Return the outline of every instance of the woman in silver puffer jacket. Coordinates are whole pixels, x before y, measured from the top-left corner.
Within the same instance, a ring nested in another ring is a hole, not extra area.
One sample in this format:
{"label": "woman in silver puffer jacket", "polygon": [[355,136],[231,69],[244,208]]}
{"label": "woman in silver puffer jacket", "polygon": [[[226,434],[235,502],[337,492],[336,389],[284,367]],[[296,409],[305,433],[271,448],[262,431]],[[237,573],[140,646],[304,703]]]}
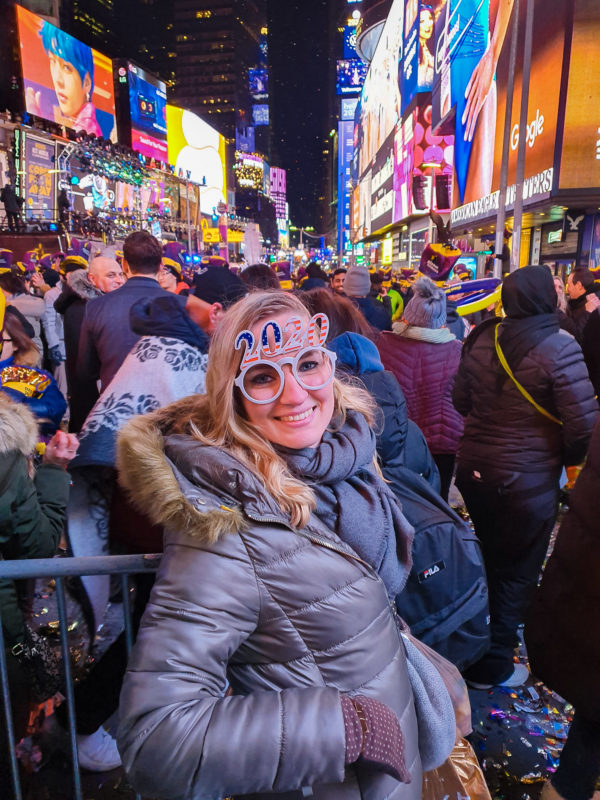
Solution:
{"label": "woman in silver puffer jacket", "polygon": [[[404,647],[389,598],[401,589],[410,568],[411,530],[374,464],[375,440],[370,425],[371,397],[335,378],[335,356],[321,347],[327,336],[327,318],[309,320],[306,310],[292,295],[257,292],[228,310],[211,342],[206,395],[188,398],[150,415],[132,420],[120,434],[118,462],[121,483],[137,505],[165,527],[164,556],[121,692],[119,748],[131,782],[141,793],[160,798],[219,798],[245,795],[350,800],[419,800],[423,765],[419,754],[417,724]],[[363,534],[365,553],[358,538],[351,548],[342,538],[350,528]]]}

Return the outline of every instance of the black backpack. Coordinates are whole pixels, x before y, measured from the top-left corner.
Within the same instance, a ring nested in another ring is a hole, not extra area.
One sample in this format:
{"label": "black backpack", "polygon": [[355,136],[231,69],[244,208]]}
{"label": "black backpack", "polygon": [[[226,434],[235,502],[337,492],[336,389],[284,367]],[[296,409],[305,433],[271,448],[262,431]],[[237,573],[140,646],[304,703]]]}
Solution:
{"label": "black backpack", "polygon": [[395,600],[400,615],[410,626],[412,634],[434,649],[462,670],[474,663],[488,650],[490,642],[487,582],[479,543],[474,533],[421,476],[402,466],[385,477],[391,480],[390,487],[401,502],[404,514],[415,530],[413,546],[413,566],[404,590]]}

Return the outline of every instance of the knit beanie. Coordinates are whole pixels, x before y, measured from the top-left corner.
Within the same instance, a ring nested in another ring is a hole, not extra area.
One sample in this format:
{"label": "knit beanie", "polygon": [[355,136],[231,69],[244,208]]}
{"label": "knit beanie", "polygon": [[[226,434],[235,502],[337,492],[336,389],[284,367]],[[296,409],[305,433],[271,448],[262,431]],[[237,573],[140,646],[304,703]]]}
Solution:
{"label": "knit beanie", "polygon": [[426,277],[421,277],[416,282],[413,288],[414,295],[406,306],[403,316],[404,321],[412,325],[425,328],[438,329],[443,327],[446,323],[446,296],[443,290],[437,286],[432,280]]}
{"label": "knit beanie", "polygon": [[364,297],[370,294],[371,286],[370,274],[365,266],[353,266],[348,271],[345,278],[343,290],[346,295],[352,297]]}

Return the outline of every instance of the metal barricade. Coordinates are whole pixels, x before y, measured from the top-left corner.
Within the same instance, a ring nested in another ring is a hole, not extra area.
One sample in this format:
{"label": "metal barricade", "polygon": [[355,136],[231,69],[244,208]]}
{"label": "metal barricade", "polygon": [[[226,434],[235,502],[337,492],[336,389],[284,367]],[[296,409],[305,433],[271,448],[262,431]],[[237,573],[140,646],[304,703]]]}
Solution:
{"label": "metal barricade", "polygon": [[[68,627],[64,578],[98,575],[121,575],[124,626],[127,655],[133,646],[133,631],[129,592],[129,575],[157,572],[161,558],[160,554],[76,558],[64,558],[0,561],[0,579],[50,578],[55,580],[62,658],[64,673],[70,745],[73,775],[73,797],[77,800],[83,800],[76,738],[74,693],[67,633]],[[22,791],[15,749],[15,737],[10,698],[4,636],[0,618],[0,680],[9,752],[11,775],[15,800],[22,800]],[[141,796],[135,794],[136,800]]]}

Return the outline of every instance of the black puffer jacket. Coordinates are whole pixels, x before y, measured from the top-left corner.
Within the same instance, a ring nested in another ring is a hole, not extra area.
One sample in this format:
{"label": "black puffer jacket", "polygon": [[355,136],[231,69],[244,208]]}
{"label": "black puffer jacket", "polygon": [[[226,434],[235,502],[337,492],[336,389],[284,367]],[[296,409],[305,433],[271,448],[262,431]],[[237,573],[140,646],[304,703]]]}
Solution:
{"label": "black puffer jacket", "polygon": [[526,355],[515,372],[515,377],[543,408],[562,421],[562,426],[543,416],[520,392],[501,366],[495,352],[494,339],[496,320],[490,320],[479,325],[465,343],[453,390],[453,402],[458,411],[466,418],[464,435],[459,447],[458,460],[461,465],[476,468],[485,464],[493,464],[497,468],[529,473],[542,472],[581,463],[585,455],[598,411],[598,406],[579,345],[571,335],[562,330],[546,338]]}

